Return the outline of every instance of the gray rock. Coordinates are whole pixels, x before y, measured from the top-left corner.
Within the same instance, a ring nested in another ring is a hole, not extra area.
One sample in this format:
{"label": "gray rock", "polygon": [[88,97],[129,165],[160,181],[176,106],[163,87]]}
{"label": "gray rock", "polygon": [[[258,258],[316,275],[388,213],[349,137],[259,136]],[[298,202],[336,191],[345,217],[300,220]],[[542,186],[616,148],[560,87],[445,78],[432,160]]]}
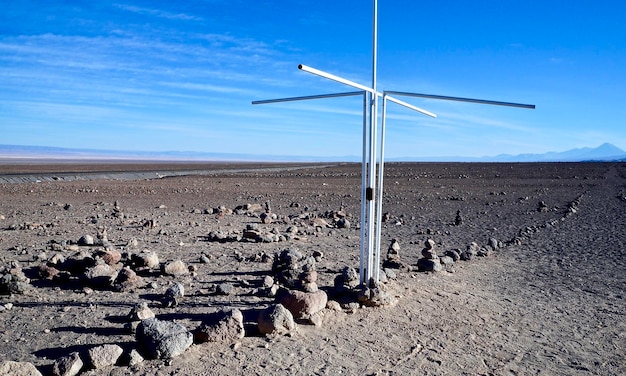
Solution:
{"label": "gray rock", "polygon": [[169,359],[177,356],[183,353],[193,342],[193,335],[189,332],[185,326],[174,322],[162,321],[155,318],[151,318],[142,321],[137,328],[136,338],[139,345],[145,352],[146,356],[153,359]]}
{"label": "gray rock", "polygon": [[389,305],[393,304],[395,301],[392,295],[388,293],[385,289],[383,284],[373,283],[368,286],[362,286],[362,287],[357,296],[358,301],[365,306],[374,307]]}
{"label": "gray rock", "polygon": [[454,261],[452,257],[448,256],[444,256],[439,259],[440,263],[444,266],[450,266],[454,264]]}
{"label": "gray rock", "polygon": [[296,328],[293,316],[290,311],[281,304],[277,304],[269,307],[261,312],[258,318],[258,327],[261,334],[277,334],[282,335],[292,333]]}
{"label": "gray rock", "polygon": [[459,250],[454,249],[452,250],[448,250],[444,252],[444,255],[450,257],[455,262],[459,260],[460,260],[460,254]]}
{"label": "gray rock", "polygon": [[340,218],[336,223],[337,228],[342,229],[348,229],[351,227],[351,223],[345,218]]}
{"label": "gray rock", "polygon": [[0,363],[0,375],[15,376],[43,376],[37,369],[34,365],[28,362],[4,361]]}
{"label": "gray rock", "polygon": [[89,362],[94,369],[99,369],[115,365],[122,354],[123,350],[120,346],[113,344],[107,344],[99,346],[88,349],[88,358]]}
{"label": "gray rock", "polygon": [[52,369],[52,376],[73,376],[78,375],[83,367],[84,363],[80,357],[78,352],[73,352],[68,355],[60,358],[56,360],[53,364]]}
{"label": "gray rock", "polygon": [[245,332],[242,312],[238,309],[232,309],[230,310],[223,310],[207,316],[199,328],[195,331],[194,335],[196,342],[202,343],[207,342],[233,342],[242,338],[245,336]]}
{"label": "gray rock", "polygon": [[439,260],[440,259],[429,259],[423,258],[418,260],[417,265],[420,271],[424,271],[437,272],[442,270],[442,265]]}
{"label": "gray rock", "polygon": [[177,306],[184,295],[185,291],[184,289],[184,285],[178,282],[176,282],[169,287],[165,292],[162,303],[164,307],[173,307]]}
{"label": "gray rock", "polygon": [[497,249],[502,247],[502,242],[501,242],[494,238],[490,238],[488,242],[488,245],[492,247],[492,249],[497,250]]}
{"label": "gray rock", "polygon": [[94,240],[93,236],[87,234],[80,237],[77,243],[82,246],[90,246],[94,245]]}
{"label": "gray rock", "polygon": [[221,283],[216,286],[216,293],[219,295],[229,295],[233,292],[234,288],[234,286],[232,284],[228,283]]}
{"label": "gray rock", "polygon": [[132,349],[128,355],[126,364],[127,363],[131,367],[139,364],[143,362],[145,360],[144,359],[141,355],[136,349]]}
{"label": "gray rock", "polygon": [[268,288],[272,287],[273,286],[275,282],[274,283],[274,278],[270,276],[265,276],[263,280],[263,287]]}

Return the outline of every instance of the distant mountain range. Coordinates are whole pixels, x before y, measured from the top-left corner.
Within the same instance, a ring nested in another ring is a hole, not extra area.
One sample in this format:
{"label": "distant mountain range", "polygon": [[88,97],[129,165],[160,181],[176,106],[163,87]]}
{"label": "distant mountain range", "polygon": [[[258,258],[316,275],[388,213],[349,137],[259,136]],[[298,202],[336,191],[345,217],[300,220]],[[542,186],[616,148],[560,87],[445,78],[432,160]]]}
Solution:
{"label": "distant mountain range", "polygon": [[[0,160],[28,159],[67,160],[97,160],[101,159],[113,161],[118,160],[149,160],[172,161],[244,161],[267,162],[358,162],[362,159],[357,156],[334,156],[328,157],[284,156],[253,154],[194,152],[168,151],[160,152],[99,150],[95,149],[78,149],[37,146],[0,145]],[[589,162],[612,161],[626,161],[626,152],[610,143],[605,143],[595,148],[579,148],[561,152],[550,152],[542,154],[525,154],[513,155],[503,154],[494,156],[478,157],[464,157],[460,156],[446,157],[410,157],[387,159],[391,161],[441,162]]]}

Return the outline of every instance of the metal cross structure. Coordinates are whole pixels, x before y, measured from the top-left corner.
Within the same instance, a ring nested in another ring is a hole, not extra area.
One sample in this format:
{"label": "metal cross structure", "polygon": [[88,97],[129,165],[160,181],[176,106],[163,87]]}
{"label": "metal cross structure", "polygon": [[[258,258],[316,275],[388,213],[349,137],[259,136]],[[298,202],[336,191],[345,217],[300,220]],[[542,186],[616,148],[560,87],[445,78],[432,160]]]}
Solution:
{"label": "metal cross structure", "polygon": [[[380,272],[380,259],[382,216],[382,205],[384,166],[384,154],[387,100],[431,117],[436,117],[435,114],[400,100],[392,96],[404,96],[485,104],[534,109],[534,105],[488,100],[437,95],[394,91],[386,91],[378,92],[377,87],[377,68],[378,0],[373,0],[373,35],[372,80],[371,86],[366,86],[343,78],[302,64],[297,67],[301,70],[358,89],[358,91],[253,101],[253,105],[306,100],[363,95],[363,134],[361,202],[360,241],[360,284],[367,284],[373,281],[379,282]],[[378,99],[382,98],[382,121],[380,129],[380,141],[377,140],[378,124]],[[379,141],[380,149],[377,163],[377,148]]]}

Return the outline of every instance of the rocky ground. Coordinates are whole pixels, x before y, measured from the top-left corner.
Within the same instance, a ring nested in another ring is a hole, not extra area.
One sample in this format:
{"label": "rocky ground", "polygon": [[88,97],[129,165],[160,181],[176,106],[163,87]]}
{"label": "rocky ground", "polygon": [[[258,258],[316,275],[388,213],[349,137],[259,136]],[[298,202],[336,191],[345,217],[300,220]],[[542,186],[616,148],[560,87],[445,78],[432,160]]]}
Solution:
{"label": "rocky ground", "polygon": [[[42,374],[129,375],[219,375],[223,374],[476,375],[616,375],[626,373],[626,164],[386,164],[382,242],[386,281],[374,289],[382,299],[363,299],[364,293],[348,278],[359,265],[360,165],[172,165],[90,164],[38,165],[14,164],[0,166],[0,313],[0,375],[20,366]],[[163,337],[175,338],[173,346],[164,348]]]}

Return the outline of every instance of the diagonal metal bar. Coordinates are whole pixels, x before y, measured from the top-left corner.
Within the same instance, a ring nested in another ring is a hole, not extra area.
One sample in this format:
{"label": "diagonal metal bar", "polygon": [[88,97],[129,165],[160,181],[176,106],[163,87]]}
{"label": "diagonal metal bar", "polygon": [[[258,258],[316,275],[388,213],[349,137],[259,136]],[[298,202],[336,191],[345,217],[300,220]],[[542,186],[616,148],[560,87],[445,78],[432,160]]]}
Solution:
{"label": "diagonal metal bar", "polygon": [[365,91],[357,91],[353,92],[336,93],[316,95],[282,98],[278,99],[262,100],[252,101],[253,105],[265,104],[285,102],[305,100],[311,100],[318,99],[339,97],[352,96],[363,95]]}
{"label": "diagonal metal bar", "polygon": [[[392,97],[385,94],[388,94],[388,92],[384,92],[383,100],[384,99],[385,99],[395,103],[416,111],[429,116],[436,118],[438,116],[437,115],[433,113],[410,104]],[[385,118],[384,113],[383,111],[383,119]]]}
{"label": "diagonal metal bar", "polygon": [[448,96],[428,94],[415,93],[394,91],[385,91],[386,94],[415,97],[428,98],[432,99],[445,100],[467,102],[483,104],[504,106],[524,108],[531,109],[535,109],[537,106],[530,104],[524,104],[509,102],[468,98]]}
{"label": "diagonal metal bar", "polygon": [[382,94],[376,93],[375,89],[366,86],[343,78],[311,67],[301,64],[297,68],[303,71],[329,79],[352,87],[375,94],[379,96]]}

